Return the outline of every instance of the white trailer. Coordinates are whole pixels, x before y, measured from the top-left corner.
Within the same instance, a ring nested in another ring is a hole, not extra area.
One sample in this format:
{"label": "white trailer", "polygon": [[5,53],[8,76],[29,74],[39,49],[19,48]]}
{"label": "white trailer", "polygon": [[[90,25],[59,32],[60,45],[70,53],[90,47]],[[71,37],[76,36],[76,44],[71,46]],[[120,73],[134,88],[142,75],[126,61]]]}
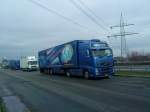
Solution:
{"label": "white trailer", "polygon": [[23,70],[31,71],[34,70],[38,70],[38,62],[36,57],[34,56],[22,56],[20,60],[20,69]]}

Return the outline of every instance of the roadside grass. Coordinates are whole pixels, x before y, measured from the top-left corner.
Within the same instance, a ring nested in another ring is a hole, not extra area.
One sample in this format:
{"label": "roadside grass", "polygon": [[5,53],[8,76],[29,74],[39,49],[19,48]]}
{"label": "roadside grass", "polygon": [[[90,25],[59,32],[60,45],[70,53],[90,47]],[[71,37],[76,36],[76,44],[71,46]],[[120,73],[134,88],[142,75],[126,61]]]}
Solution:
{"label": "roadside grass", "polygon": [[2,99],[0,99],[0,112],[6,112],[6,111],[3,101],[2,103]]}
{"label": "roadside grass", "polygon": [[117,72],[113,75],[118,76],[131,77],[149,77],[150,79],[150,72],[138,71],[115,71]]}

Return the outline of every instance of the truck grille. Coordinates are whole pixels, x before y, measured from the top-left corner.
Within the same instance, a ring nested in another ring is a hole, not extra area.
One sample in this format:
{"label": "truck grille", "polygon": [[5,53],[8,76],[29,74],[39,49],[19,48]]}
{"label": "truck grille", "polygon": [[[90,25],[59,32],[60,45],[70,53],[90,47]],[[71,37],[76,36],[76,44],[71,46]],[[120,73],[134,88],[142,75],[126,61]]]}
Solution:
{"label": "truck grille", "polygon": [[31,68],[37,68],[37,66],[31,66]]}
{"label": "truck grille", "polygon": [[102,63],[101,64],[101,71],[103,74],[107,74],[111,72],[113,64],[112,66],[112,63],[108,62],[104,62]]}
{"label": "truck grille", "polygon": [[109,67],[113,65],[109,62],[105,62],[99,63],[101,62],[96,62],[96,66],[99,67]]}
{"label": "truck grille", "polygon": [[102,68],[103,67],[107,67],[111,66],[111,63],[109,62],[105,62],[101,63]]}
{"label": "truck grille", "polygon": [[105,73],[109,73],[110,71],[109,72],[110,68],[108,67],[102,67],[101,70],[101,72],[105,74]]}

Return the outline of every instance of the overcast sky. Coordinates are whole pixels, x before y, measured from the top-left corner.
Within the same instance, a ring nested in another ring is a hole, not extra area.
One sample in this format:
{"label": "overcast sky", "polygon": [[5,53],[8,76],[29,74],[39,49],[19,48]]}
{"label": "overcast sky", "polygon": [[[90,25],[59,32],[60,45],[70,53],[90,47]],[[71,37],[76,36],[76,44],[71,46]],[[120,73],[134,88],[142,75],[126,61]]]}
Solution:
{"label": "overcast sky", "polygon": [[[126,27],[126,32],[138,32],[139,34],[126,37],[127,44],[129,51],[150,52],[150,9],[149,4],[150,6],[150,0],[80,0],[97,15],[98,18],[93,17],[98,21],[100,25],[95,24],[91,19],[75,6],[71,0],[34,0],[50,9],[55,11],[67,18],[68,20],[65,19],[38,6],[34,4],[28,0],[1,0],[0,3],[0,57],[18,58],[22,55],[37,55],[37,52],[44,49],[73,40],[82,39],[90,39],[97,38],[109,42],[114,51],[115,56],[119,55],[120,45],[120,38],[112,38],[108,40],[106,36],[119,32],[119,29],[115,29],[111,30],[109,27],[112,25],[119,25],[121,10],[123,14],[125,22],[130,23],[134,23],[134,26]],[[80,4],[79,0],[74,0],[77,4],[83,8],[82,4]],[[91,13],[86,9],[84,8],[84,12]],[[74,24],[73,22],[79,23],[81,25]],[[108,31],[104,29],[110,30]]]}

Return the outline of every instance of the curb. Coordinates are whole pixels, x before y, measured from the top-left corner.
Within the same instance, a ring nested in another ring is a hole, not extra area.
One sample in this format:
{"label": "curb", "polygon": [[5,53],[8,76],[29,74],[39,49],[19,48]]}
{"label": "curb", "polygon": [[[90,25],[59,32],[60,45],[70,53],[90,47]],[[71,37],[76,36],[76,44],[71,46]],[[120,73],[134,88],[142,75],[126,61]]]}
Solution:
{"label": "curb", "polygon": [[6,111],[2,98],[0,98],[0,112],[6,112]]}

